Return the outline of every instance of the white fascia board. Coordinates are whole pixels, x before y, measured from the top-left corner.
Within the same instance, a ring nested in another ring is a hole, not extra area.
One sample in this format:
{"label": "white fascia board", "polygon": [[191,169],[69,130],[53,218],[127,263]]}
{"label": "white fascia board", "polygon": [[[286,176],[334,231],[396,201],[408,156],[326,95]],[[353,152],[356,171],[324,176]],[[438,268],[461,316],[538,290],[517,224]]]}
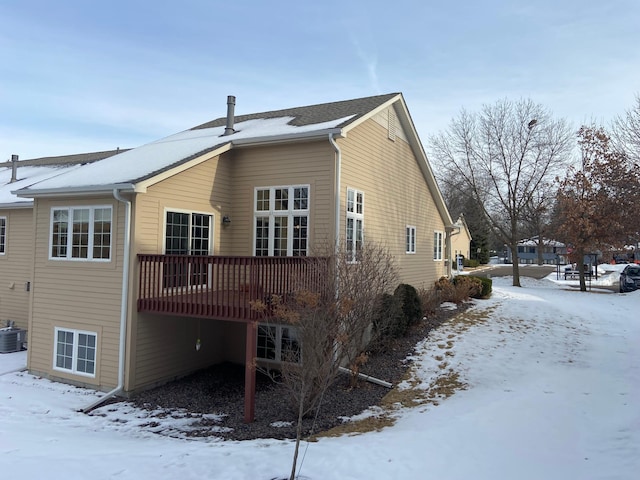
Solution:
{"label": "white fascia board", "polygon": [[0,209],[28,209],[33,208],[33,203],[35,203],[31,200],[32,201],[25,201],[10,203],[0,203]]}
{"label": "white fascia board", "polygon": [[343,128],[343,131],[346,137],[348,131],[358,126],[376,115],[380,112],[386,109],[392,105],[399,100],[402,100],[402,95],[398,94],[361,117],[355,120]]}
{"label": "white fascia board", "polygon": [[123,192],[137,192],[139,191],[133,183],[120,183],[119,184],[87,186],[77,187],[69,187],[46,189],[20,190],[12,191],[11,193],[21,198],[32,198],[49,197],[70,196],[74,197],[87,196],[92,196],[106,194],[111,195],[114,189]]}

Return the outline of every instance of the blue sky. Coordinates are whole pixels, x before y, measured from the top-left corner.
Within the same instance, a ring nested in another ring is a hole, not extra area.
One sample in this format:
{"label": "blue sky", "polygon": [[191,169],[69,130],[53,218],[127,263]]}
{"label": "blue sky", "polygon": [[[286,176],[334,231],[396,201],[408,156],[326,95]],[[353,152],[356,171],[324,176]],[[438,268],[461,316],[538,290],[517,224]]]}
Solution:
{"label": "blue sky", "polygon": [[236,113],[241,114],[402,91],[422,141],[446,127],[463,107],[471,111],[502,98],[531,98],[575,125],[594,120],[606,123],[632,106],[636,94],[640,94],[640,1],[551,0],[507,1],[358,0],[292,1],[199,0],[165,1],[1,0],[0,5],[0,162],[17,153],[21,159],[138,146],[226,114],[226,95],[237,96]]}

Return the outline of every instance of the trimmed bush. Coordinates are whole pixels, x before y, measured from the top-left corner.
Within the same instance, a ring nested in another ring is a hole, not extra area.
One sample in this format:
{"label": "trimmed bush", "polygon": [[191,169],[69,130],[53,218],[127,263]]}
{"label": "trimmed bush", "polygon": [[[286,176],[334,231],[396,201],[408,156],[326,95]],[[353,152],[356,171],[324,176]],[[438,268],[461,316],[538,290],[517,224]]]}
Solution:
{"label": "trimmed bush", "polygon": [[453,301],[459,304],[471,298],[477,298],[480,294],[482,290],[482,284],[477,277],[472,277],[464,275],[460,275],[453,278],[452,282],[454,286],[454,296]]}
{"label": "trimmed bush", "polygon": [[471,268],[475,268],[479,266],[479,261],[474,259],[467,259],[466,257],[463,261],[463,266],[466,267]]}
{"label": "trimmed bush", "polygon": [[455,288],[451,281],[446,277],[442,277],[437,281],[435,282],[434,287],[438,293],[440,298],[441,303],[446,302],[453,302],[455,295]]}
{"label": "trimmed bush", "polygon": [[403,313],[408,326],[419,322],[423,316],[422,306],[417,291],[413,286],[406,284],[400,284],[394,292],[394,297],[396,297],[400,304]]}
{"label": "trimmed bush", "polygon": [[482,288],[478,296],[472,298],[479,298],[484,299],[489,298],[492,292],[492,279],[488,278],[473,276],[468,276],[471,278],[477,279],[482,283]]}
{"label": "trimmed bush", "polygon": [[375,338],[377,343],[384,345],[387,338],[397,338],[405,335],[408,328],[408,323],[402,310],[402,306],[398,298],[393,295],[385,293],[379,298],[379,307],[373,322],[374,331],[376,332]]}

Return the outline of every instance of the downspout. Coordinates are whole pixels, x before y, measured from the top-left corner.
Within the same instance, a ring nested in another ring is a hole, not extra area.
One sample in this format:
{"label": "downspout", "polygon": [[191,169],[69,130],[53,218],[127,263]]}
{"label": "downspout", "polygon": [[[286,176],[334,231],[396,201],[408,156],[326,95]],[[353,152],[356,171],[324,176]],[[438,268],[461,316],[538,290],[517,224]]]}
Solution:
{"label": "downspout", "polygon": [[340,203],[341,195],[341,151],[334,138],[334,133],[329,133],[329,140],[336,153],[336,166],[335,170],[336,174],[335,191],[335,247],[336,255],[339,251],[340,239],[340,219],[341,207]]}
{"label": "downspout", "polygon": [[445,227],[445,232],[446,236],[445,243],[445,257],[447,262],[446,274],[447,278],[452,278],[452,253],[451,238],[452,236],[460,233],[460,228],[454,225],[450,225]]}
{"label": "downspout", "polygon": [[115,388],[85,407],[80,410],[84,413],[89,412],[112,397],[122,392],[124,385],[125,357],[126,349],[126,337],[129,283],[130,277],[129,270],[131,239],[131,201],[124,198],[118,189],[114,187],[113,194],[115,199],[125,204],[125,221],[124,242],[123,265],[121,300],[120,323],[119,354],[118,383]]}

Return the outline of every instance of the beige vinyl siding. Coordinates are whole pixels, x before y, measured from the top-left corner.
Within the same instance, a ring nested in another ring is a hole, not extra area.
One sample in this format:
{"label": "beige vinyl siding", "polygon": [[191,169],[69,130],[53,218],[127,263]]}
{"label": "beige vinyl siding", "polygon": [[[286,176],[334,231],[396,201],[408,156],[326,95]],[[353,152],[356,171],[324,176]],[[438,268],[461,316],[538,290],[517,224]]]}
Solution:
{"label": "beige vinyl siding", "polygon": [[[135,195],[135,226],[133,230],[135,253],[164,254],[164,229],[167,210],[213,214],[212,232],[213,240],[213,254],[225,254],[226,245],[230,243],[230,230],[235,224],[230,196],[229,159],[224,156],[212,158],[149,187],[146,193]],[[156,385],[218,362],[223,358],[220,343],[223,339],[220,322],[212,320],[200,320],[200,327],[203,347],[198,353],[195,349],[198,319],[158,315],[138,314],[134,307],[130,313],[130,319],[127,368],[125,390],[135,391]],[[130,288],[133,306],[137,297],[138,275],[137,260],[134,255],[132,259],[134,266]],[[223,214],[232,217],[232,225],[226,228],[221,225]]]}
{"label": "beige vinyl siding", "polygon": [[315,250],[326,251],[326,244],[333,244],[333,208],[335,155],[328,139],[326,141],[289,144],[265,147],[256,147],[232,151],[232,171],[233,185],[232,192],[233,216],[230,228],[233,241],[230,246],[229,255],[253,255],[254,229],[254,188],[259,187],[267,187],[297,185],[310,185],[309,242],[310,254]]}
{"label": "beige vinyl siding", "polygon": [[470,238],[468,234],[466,229],[462,226],[459,233],[455,235],[451,236],[452,250],[452,257],[454,262],[457,254],[462,254],[465,258],[470,259]]}
{"label": "beige vinyl siding", "polygon": [[[164,253],[164,226],[166,209],[212,213],[214,217],[213,234],[215,255],[253,255],[254,187],[297,185],[310,185],[310,225],[309,236],[311,244],[331,238],[333,185],[334,152],[328,141],[322,142],[251,148],[232,151],[211,159],[149,187],[146,193],[135,195],[135,228],[134,233],[136,253]],[[244,347],[245,325],[240,323],[157,315],[139,314],[132,310],[126,389],[132,391],[147,388],[221,361],[244,362]],[[203,348],[198,353],[195,349],[199,323]],[[223,215],[230,215],[231,225],[222,227],[221,221]],[[132,299],[137,298],[137,284],[135,280],[131,286]],[[137,265],[133,277],[138,280]]]}
{"label": "beige vinyl siding", "polygon": [[222,215],[229,215],[233,219],[232,204],[230,196],[229,160],[223,156],[213,158],[149,187],[146,193],[136,195],[135,210],[135,236],[137,253],[160,254],[164,253],[164,234],[165,212],[170,209],[213,214],[213,235],[214,253],[224,255],[225,246],[229,244],[229,227],[221,227]]}
{"label": "beige vinyl siding", "polygon": [[[122,205],[111,197],[84,199],[38,199],[35,203],[35,240],[31,314],[29,325],[29,347],[28,366],[30,370],[53,378],[62,378],[72,382],[90,385],[104,390],[116,387],[118,372],[119,332],[120,322],[124,212]],[[112,225],[111,260],[106,262],[55,260],[49,260],[51,207],[91,206],[108,205],[112,207]],[[97,333],[97,356],[95,377],[77,376],[53,369],[54,327],[83,330]]]}
{"label": "beige vinyl siding", "polygon": [[33,212],[31,208],[16,209],[0,210],[0,217],[6,218],[5,254],[0,254],[0,327],[5,327],[7,320],[13,320],[16,326],[26,330],[28,326],[29,293],[25,287],[31,279],[33,237],[32,233],[33,219]]}
{"label": "beige vinyl siding", "polygon": [[[338,140],[342,151],[341,212],[341,237],[344,238],[346,215],[346,194],[348,187],[364,192],[364,240],[374,240],[387,246],[396,258],[400,273],[400,281],[411,284],[416,287],[429,286],[445,273],[444,261],[433,261],[433,231],[445,231],[443,220],[439,214],[422,172],[408,143],[404,141],[405,133],[396,135],[395,141],[389,140],[386,128],[378,121],[371,119],[350,131],[346,139]],[[416,253],[407,256],[405,246],[406,225],[416,226]],[[399,131],[401,127],[399,123],[395,126]]]}
{"label": "beige vinyl siding", "polygon": [[[195,370],[220,362],[224,359],[223,350],[225,340],[223,332],[225,322],[207,319],[199,319],[169,316],[140,314],[137,320],[137,338],[135,372],[135,385],[130,385],[129,390],[138,391],[185,375]],[[196,342],[199,337],[201,341],[201,349],[196,351]]]}

